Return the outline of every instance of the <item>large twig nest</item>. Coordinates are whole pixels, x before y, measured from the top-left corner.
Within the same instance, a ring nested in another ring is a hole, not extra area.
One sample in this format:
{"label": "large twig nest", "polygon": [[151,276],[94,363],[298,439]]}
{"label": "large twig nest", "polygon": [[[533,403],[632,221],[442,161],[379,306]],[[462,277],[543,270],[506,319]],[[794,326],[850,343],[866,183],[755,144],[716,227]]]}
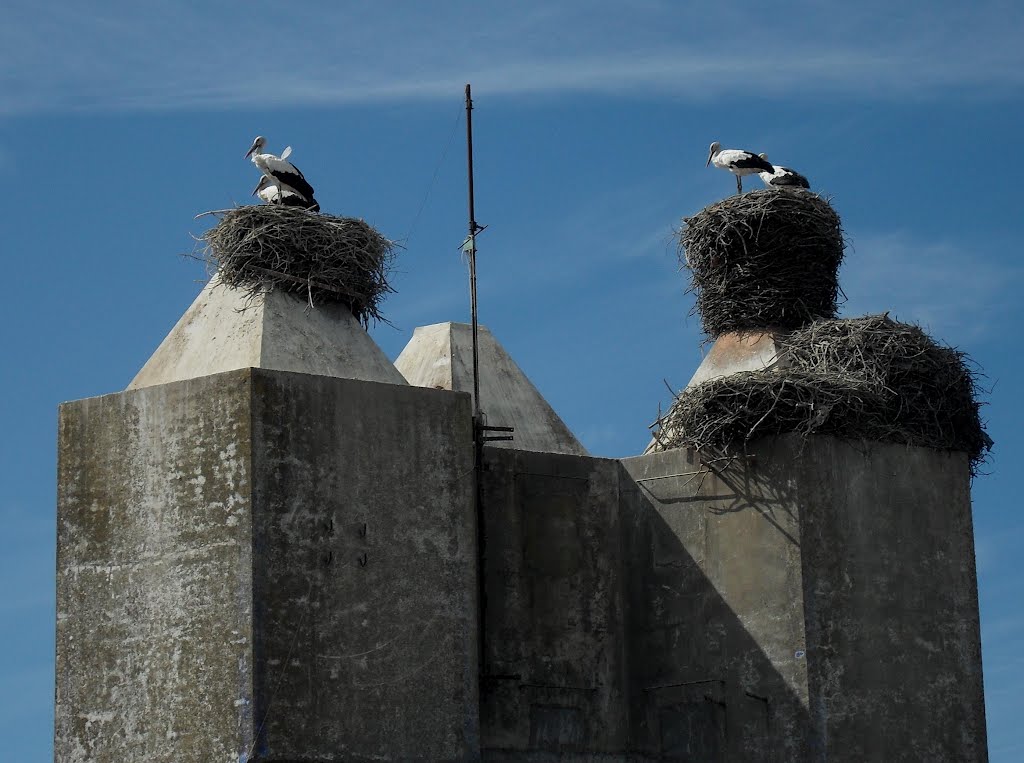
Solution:
{"label": "large twig nest", "polygon": [[975,471],[993,444],[980,422],[978,378],[968,357],[959,350],[937,344],[917,326],[897,322],[884,315],[848,320],[819,320],[779,341],[784,362],[772,369],[739,373],[711,380],[680,392],[667,414],[657,421],[655,451],[688,445],[718,449],[765,435],[789,432],[828,434],[846,438],[893,442],[966,452]]}
{"label": "large twig nest", "polygon": [[713,338],[730,331],[745,331],[769,328],[794,329],[820,318],[836,317],[838,288],[837,272],[843,257],[843,235],[839,218],[826,199],[801,189],[771,189],[736,195],[711,205],[685,219],[679,235],[680,261],[692,274],[689,290],[696,293],[695,311],[699,314],[704,331]]}
{"label": "large twig nest", "polygon": [[365,326],[372,320],[383,320],[379,307],[385,295],[393,290],[388,282],[396,245],[362,220],[315,213],[296,207],[261,205],[240,207],[215,213],[219,223],[203,234],[206,260],[216,269],[222,283],[243,289],[252,297],[269,289],[279,289],[302,296],[310,302],[344,303]]}

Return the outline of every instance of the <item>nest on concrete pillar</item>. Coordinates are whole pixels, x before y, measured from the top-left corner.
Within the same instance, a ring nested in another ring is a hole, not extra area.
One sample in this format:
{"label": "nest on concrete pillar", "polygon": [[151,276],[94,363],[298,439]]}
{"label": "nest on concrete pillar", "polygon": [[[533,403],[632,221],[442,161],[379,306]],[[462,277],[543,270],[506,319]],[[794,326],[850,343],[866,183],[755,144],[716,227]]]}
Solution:
{"label": "nest on concrete pillar", "polygon": [[804,434],[828,434],[849,439],[900,443],[968,453],[974,475],[993,444],[981,422],[978,373],[964,352],[935,343],[919,326],[896,322],[886,314],[846,320],[819,320],[780,340],[786,362],[772,369],[738,373],[713,379],[678,393],[669,411],[656,422],[654,451],[686,446],[717,449],[744,443],[760,436],[793,432]]}
{"label": "nest on concrete pillar", "polygon": [[769,189],[730,197],[709,206],[685,220],[679,235],[679,261],[692,272],[689,290],[696,293],[695,311],[700,317],[704,331],[713,338],[727,332],[761,330],[767,328],[794,329],[821,318],[835,318],[837,309],[838,283],[836,274],[843,258],[844,243],[840,219],[827,200],[803,189]]}
{"label": "nest on concrete pillar", "polygon": [[215,269],[222,283],[245,290],[251,298],[273,288],[301,296],[312,305],[317,302],[346,304],[365,327],[371,320],[381,321],[380,305],[386,294],[394,291],[388,282],[396,245],[363,220],[315,213],[301,208],[271,205],[238,207],[213,213],[219,222],[199,238],[205,244],[204,258]]}

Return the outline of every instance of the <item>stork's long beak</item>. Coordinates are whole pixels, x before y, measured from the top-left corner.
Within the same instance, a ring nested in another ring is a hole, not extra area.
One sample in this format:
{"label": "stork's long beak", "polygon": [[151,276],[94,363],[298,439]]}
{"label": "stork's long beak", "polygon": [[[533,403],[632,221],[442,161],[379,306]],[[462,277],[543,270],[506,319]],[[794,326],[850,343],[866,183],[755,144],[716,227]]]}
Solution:
{"label": "stork's long beak", "polygon": [[256,196],[263,186],[262,182],[256,186],[253,191],[252,190],[251,196]]}
{"label": "stork's long beak", "polygon": [[246,153],[244,158],[247,158],[251,156],[257,148],[257,142],[254,142],[250,148]]}
{"label": "stork's long beak", "polygon": [[713,151],[709,151],[709,153],[708,158],[706,163],[706,167],[709,166],[714,154]]}

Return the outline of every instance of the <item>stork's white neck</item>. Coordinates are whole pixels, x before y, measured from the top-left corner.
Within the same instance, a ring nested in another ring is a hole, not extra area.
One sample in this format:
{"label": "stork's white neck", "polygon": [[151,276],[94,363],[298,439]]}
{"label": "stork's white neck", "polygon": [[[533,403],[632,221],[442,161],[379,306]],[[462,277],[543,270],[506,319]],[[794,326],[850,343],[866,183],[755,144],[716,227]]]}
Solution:
{"label": "stork's white neck", "polygon": [[266,175],[270,178],[268,165],[267,161],[270,156],[259,150],[251,154],[251,160],[255,166],[261,170]]}

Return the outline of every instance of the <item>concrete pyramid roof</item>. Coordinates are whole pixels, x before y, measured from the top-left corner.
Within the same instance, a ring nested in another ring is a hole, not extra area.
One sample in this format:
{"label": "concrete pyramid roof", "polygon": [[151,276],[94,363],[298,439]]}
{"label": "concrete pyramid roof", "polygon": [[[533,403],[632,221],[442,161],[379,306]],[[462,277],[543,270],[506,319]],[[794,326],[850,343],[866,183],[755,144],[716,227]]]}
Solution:
{"label": "concrete pyramid roof", "polygon": [[252,367],[397,384],[407,383],[349,310],[342,305],[321,304],[311,309],[305,301],[286,293],[275,290],[248,301],[244,291],[223,285],[215,276],[206,286],[128,386],[132,389],[194,378],[236,369]]}
{"label": "concrete pyramid roof", "polygon": [[763,331],[731,332],[719,336],[688,383],[687,388],[731,374],[747,371],[765,370],[785,365],[785,357],[777,341],[787,333],[769,329]]}
{"label": "concrete pyramid roof", "polygon": [[[769,328],[763,331],[731,332],[723,334],[717,338],[686,386],[689,389],[718,378],[741,372],[767,370],[787,366],[786,358],[778,340],[785,336],[786,332]],[[653,452],[658,442],[653,437],[645,449],[644,454]]]}
{"label": "concrete pyramid roof", "polygon": [[[496,339],[485,327],[479,326],[480,386],[481,404],[487,423],[494,426],[511,426],[515,428],[512,441],[490,443],[495,446],[537,451],[581,455],[588,455],[586,450]],[[416,328],[413,336],[394,364],[411,385],[473,393],[472,356],[472,330],[469,324],[447,322]]]}

